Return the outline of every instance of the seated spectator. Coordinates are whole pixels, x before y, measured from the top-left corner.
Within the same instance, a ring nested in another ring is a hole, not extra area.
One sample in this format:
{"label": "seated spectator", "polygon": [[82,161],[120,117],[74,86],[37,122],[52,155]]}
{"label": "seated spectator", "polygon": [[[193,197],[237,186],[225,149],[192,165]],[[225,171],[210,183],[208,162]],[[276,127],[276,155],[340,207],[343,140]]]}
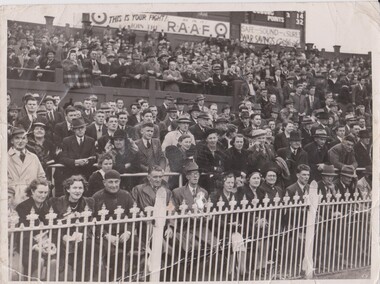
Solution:
{"label": "seated spectator", "polygon": [[142,137],[142,126],[147,123],[152,123],[154,127],[153,138],[160,138],[160,132],[159,127],[157,124],[153,124],[153,115],[151,110],[149,109],[145,109],[141,114],[142,121],[134,126],[135,133],[134,131],[134,137],[137,138],[137,139]]}
{"label": "seated spectator", "polygon": [[[355,169],[352,165],[343,165],[341,169],[339,174],[339,178],[335,180],[334,184],[336,189],[341,195],[342,200],[348,201],[348,199],[355,199],[354,198],[354,194],[357,189],[356,184],[357,186],[357,177]],[[348,198],[344,195],[349,192],[349,194]],[[358,193],[359,193],[358,197],[362,197],[361,196],[360,190]]]}
{"label": "seated spectator", "polygon": [[355,142],[353,137],[349,135],[345,136],[341,143],[338,144],[333,147],[328,151],[329,159],[332,165],[336,168],[340,170],[341,170],[344,165],[350,165],[354,167],[356,169],[358,165],[357,160],[356,162],[354,147]]}

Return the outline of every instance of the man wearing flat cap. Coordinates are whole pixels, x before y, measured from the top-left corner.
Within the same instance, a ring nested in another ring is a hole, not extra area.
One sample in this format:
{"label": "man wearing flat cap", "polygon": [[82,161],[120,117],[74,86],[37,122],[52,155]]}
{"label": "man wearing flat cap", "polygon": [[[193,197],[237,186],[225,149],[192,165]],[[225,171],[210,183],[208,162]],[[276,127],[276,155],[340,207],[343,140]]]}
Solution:
{"label": "man wearing flat cap", "polygon": [[355,144],[354,149],[355,155],[358,165],[358,167],[363,168],[373,164],[372,163],[371,152],[372,152],[371,147],[372,149],[370,133],[368,130],[360,130],[358,134],[359,140],[359,142]]}
{"label": "man wearing flat cap", "polygon": [[165,152],[166,147],[172,145],[177,146],[179,137],[185,134],[189,135],[191,139],[191,143],[195,146],[195,139],[193,135],[189,130],[189,126],[191,122],[187,116],[183,115],[176,120],[178,127],[176,130],[170,131],[166,134],[164,139],[162,143],[162,151]]}
{"label": "man wearing flat cap", "polygon": [[322,169],[323,164],[325,164],[329,162],[328,152],[328,148],[326,142],[328,137],[326,131],[323,129],[317,129],[313,136],[314,141],[306,145],[304,148],[308,156],[308,160],[310,168],[310,180],[320,181],[322,177],[321,178],[320,172]]}
{"label": "man wearing flat cap", "polygon": [[38,157],[34,154],[26,149],[26,146],[28,142],[27,134],[25,130],[21,128],[14,128],[11,134],[10,142],[11,146],[8,152],[8,165],[7,169],[8,185],[13,187],[16,193],[15,196],[15,205],[27,199],[25,191],[26,187],[30,184],[31,181],[38,178],[45,179],[45,173],[41,164]]}
{"label": "man wearing flat cap", "polygon": [[262,129],[255,129],[247,136],[250,141],[250,146],[248,150],[249,152],[248,165],[249,171],[253,169],[262,169],[271,162],[274,162],[276,154],[272,146],[266,143],[266,137],[267,131]]}

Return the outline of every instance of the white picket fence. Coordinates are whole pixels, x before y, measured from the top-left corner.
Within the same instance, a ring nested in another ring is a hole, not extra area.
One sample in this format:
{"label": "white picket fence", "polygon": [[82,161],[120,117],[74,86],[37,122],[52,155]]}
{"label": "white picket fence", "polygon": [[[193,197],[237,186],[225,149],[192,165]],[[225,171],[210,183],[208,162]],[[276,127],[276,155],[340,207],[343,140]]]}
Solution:
{"label": "white picket fence", "polygon": [[[38,279],[50,281],[134,282],[223,281],[232,280],[245,281],[306,278],[310,279],[318,275],[331,273],[370,266],[371,254],[371,200],[367,195],[360,199],[358,193],[351,199],[337,195],[337,201],[331,201],[328,195],[326,201],[321,202],[321,196],[317,195],[316,185],[312,184],[309,194],[302,199],[295,195],[294,202],[289,202],[289,197],[275,198],[272,204],[267,197],[260,206],[257,199],[250,201],[244,199],[240,204],[233,200],[224,208],[224,201],[219,201],[217,205],[207,202],[201,212],[196,206],[189,208],[183,203],[178,213],[167,205],[165,192],[161,190],[157,192],[155,208],[147,207],[144,213],[134,206],[129,216],[123,217],[123,209],[119,208],[114,212],[115,218],[107,218],[110,212],[104,207],[98,213],[99,219],[91,219],[92,213],[88,210],[81,213],[81,220],[56,220],[56,214],[51,211],[45,218],[50,221],[48,225],[33,226],[37,216],[33,211],[28,217],[32,224],[28,227],[18,225],[17,217],[10,218],[9,239],[9,279],[15,281],[32,281]],[[120,238],[116,238],[111,242],[106,241],[105,235],[112,234],[119,237],[126,231],[130,232],[129,240],[125,242]],[[72,239],[63,238],[69,231]],[[43,234],[43,241],[36,240]],[[171,230],[171,237],[167,235]]]}

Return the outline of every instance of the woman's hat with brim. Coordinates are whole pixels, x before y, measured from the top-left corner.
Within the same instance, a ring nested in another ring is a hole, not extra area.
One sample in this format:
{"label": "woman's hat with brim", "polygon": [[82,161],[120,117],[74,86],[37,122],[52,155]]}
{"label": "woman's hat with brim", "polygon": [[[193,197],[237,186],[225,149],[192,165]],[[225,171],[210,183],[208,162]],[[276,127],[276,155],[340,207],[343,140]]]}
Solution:
{"label": "woman's hat with brim", "polygon": [[11,137],[18,135],[26,135],[26,133],[25,129],[21,128],[14,128],[11,134]]}
{"label": "woman's hat with brim", "polygon": [[288,167],[284,159],[280,157],[276,157],[275,160],[275,162],[277,165],[281,170],[281,174],[283,178],[288,179],[290,176],[290,172]]}

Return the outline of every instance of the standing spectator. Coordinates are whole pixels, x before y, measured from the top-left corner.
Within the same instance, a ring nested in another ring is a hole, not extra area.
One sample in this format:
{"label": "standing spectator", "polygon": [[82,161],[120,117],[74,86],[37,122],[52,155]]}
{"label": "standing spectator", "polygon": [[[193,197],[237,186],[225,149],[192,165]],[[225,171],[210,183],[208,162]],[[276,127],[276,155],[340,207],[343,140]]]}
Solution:
{"label": "standing spectator", "polygon": [[368,92],[366,86],[365,87],[366,79],[364,78],[360,78],[360,80],[354,87],[352,91],[352,100],[353,104],[358,105],[362,105],[367,106],[368,104]]}
{"label": "standing spectator", "polygon": [[179,82],[180,84],[183,80],[183,79],[180,72],[176,69],[176,62],[174,61],[170,61],[169,64],[169,69],[164,71],[163,74],[163,79],[166,81],[164,89],[165,91],[178,92],[180,91],[179,86]]}
{"label": "standing spectator", "polygon": [[209,115],[206,113],[200,113],[197,118],[197,123],[189,128],[190,132],[194,135],[195,140],[198,144],[198,142],[204,140],[206,137],[206,130],[212,126],[211,120]]}
{"label": "standing spectator", "polygon": [[205,133],[204,143],[198,143],[196,149],[195,156],[194,158],[200,169],[200,172],[207,174],[202,176],[200,180],[200,184],[210,192],[211,189],[215,187],[210,180],[210,175],[221,174],[225,169],[225,162],[227,157],[224,150],[218,143],[218,131],[215,129],[208,129]]}
{"label": "standing spectator", "polygon": [[132,58],[133,59],[133,63],[131,65],[127,65],[126,68],[125,73],[127,78],[126,85],[127,88],[133,88],[142,89],[146,88],[146,80],[148,77],[145,68],[141,62],[141,58],[140,55],[134,54]]}
{"label": "standing spectator", "polygon": [[231,143],[232,147],[226,150],[225,170],[229,172],[233,172],[237,176],[246,176],[248,172],[249,154],[248,150],[244,149],[245,138],[242,134],[238,134],[232,138]]}
{"label": "standing spectator", "polygon": [[72,127],[75,134],[71,136],[64,138],[62,144],[62,151],[60,159],[61,163],[65,165],[64,172],[64,177],[69,177],[74,174],[82,174],[87,180],[92,172],[92,167],[96,160],[95,140],[90,137],[85,135],[86,128],[85,123],[83,119],[73,119],[72,123]]}
{"label": "standing spectator", "polygon": [[25,190],[28,185],[35,179],[45,179],[45,173],[41,164],[37,156],[26,149],[26,146],[28,142],[27,134],[24,129],[19,128],[15,128],[12,132],[10,142],[12,146],[11,147],[8,152],[8,166],[7,170],[8,184],[15,189],[15,204],[18,204],[22,201],[26,199]]}
{"label": "standing spectator", "polygon": [[134,103],[130,105],[131,113],[128,118],[128,125],[133,126],[141,122],[141,118],[140,114],[141,110],[141,105],[138,103]]}
{"label": "standing spectator", "polygon": [[162,168],[166,168],[166,160],[161,148],[161,144],[158,138],[153,138],[154,128],[154,124],[150,122],[145,122],[141,127],[141,132],[142,138],[136,141],[136,144],[139,150],[137,156],[140,163],[141,169],[146,172],[150,166],[158,165]]}
{"label": "standing spectator", "polygon": [[153,123],[153,114],[151,110],[149,109],[145,109],[142,113],[141,115],[142,121],[136,125],[134,127],[135,132],[134,137],[139,138],[143,137],[142,136],[141,130],[142,132],[142,126],[146,123],[152,123],[154,127],[153,139],[154,138],[159,138],[160,136],[160,130],[158,125]]}
{"label": "standing spectator", "polygon": [[358,134],[359,140],[359,142],[355,144],[354,148],[355,156],[356,160],[358,164],[358,167],[363,168],[372,165],[372,160],[370,155],[371,151],[371,147],[370,142],[371,139],[370,134],[368,130],[360,130]]}
{"label": "standing spectator", "polygon": [[165,137],[162,144],[162,151],[165,152],[166,148],[167,147],[171,145],[175,145],[174,146],[178,144],[178,140],[180,136],[186,134],[190,136],[192,145],[195,145],[195,140],[193,134],[189,131],[189,127],[190,121],[186,116],[182,116],[177,119],[178,128],[175,130],[168,132]]}
{"label": "standing spectator", "polygon": [[301,134],[297,131],[291,131],[289,138],[289,146],[287,147],[281,148],[277,150],[278,156],[285,160],[290,172],[290,178],[285,183],[287,186],[294,183],[296,180],[297,167],[302,164],[308,165],[308,156],[306,152],[301,148]]}
{"label": "standing spectator", "polygon": [[70,106],[66,108],[65,113],[65,121],[56,124],[54,128],[54,140],[56,144],[59,148],[62,148],[62,143],[63,139],[70,136],[74,134],[72,127],[72,120],[76,118],[77,118],[77,111],[74,107]]}
{"label": "standing spectator", "polygon": [[339,174],[336,174],[335,169],[333,165],[323,164],[322,169],[321,175],[322,179],[318,182],[318,193],[322,195],[322,201],[327,201],[327,194],[331,194],[332,198],[332,200],[336,200],[336,195],[338,192],[333,182],[335,177]]}
{"label": "standing spectator", "polygon": [[98,160],[98,168],[100,169],[92,173],[89,179],[88,184],[88,189],[85,193],[85,196],[91,197],[92,196],[97,192],[102,189],[104,188],[104,182],[103,184],[105,173],[112,169],[112,168],[114,164],[114,160],[113,156],[109,153],[104,153],[106,154],[101,155]]}
{"label": "standing spectator", "polygon": [[102,137],[104,134],[105,136],[107,132],[107,128],[105,124],[104,125],[105,119],[105,115],[101,110],[97,110],[94,114],[94,122],[87,126],[86,129],[86,135],[92,138],[96,141]]}
{"label": "standing spectator", "polygon": [[326,131],[322,129],[317,129],[313,136],[314,141],[306,145],[304,149],[308,156],[308,160],[310,169],[310,180],[320,181],[322,177],[321,178],[320,172],[323,168],[323,164],[327,164],[329,161],[328,153],[328,149],[326,143],[328,137]]}
{"label": "standing spectator", "polygon": [[158,111],[158,115],[157,116],[158,120],[163,121],[166,117],[168,109],[173,103],[174,99],[171,95],[167,94],[164,98],[163,104],[157,107]]}
{"label": "standing spectator", "polygon": [[290,133],[294,130],[294,123],[291,121],[287,121],[282,124],[283,130],[283,132],[279,133],[275,136],[274,143],[274,150],[276,151],[281,148],[287,147],[289,144]]}
{"label": "standing spectator", "polygon": [[[55,59],[55,51],[53,50],[48,50],[46,53],[46,57],[42,57],[40,60],[39,65],[40,69],[55,71],[56,70],[54,69],[61,68],[61,63]],[[52,73],[42,72],[41,76],[37,75],[38,76],[39,76],[41,81],[55,82],[55,73]]]}
{"label": "standing spectator", "polygon": [[299,115],[305,115],[309,112],[308,109],[307,101],[306,97],[302,94],[303,89],[303,85],[299,83],[297,86],[296,90],[295,95],[290,98],[293,102],[295,110],[297,111]]}

